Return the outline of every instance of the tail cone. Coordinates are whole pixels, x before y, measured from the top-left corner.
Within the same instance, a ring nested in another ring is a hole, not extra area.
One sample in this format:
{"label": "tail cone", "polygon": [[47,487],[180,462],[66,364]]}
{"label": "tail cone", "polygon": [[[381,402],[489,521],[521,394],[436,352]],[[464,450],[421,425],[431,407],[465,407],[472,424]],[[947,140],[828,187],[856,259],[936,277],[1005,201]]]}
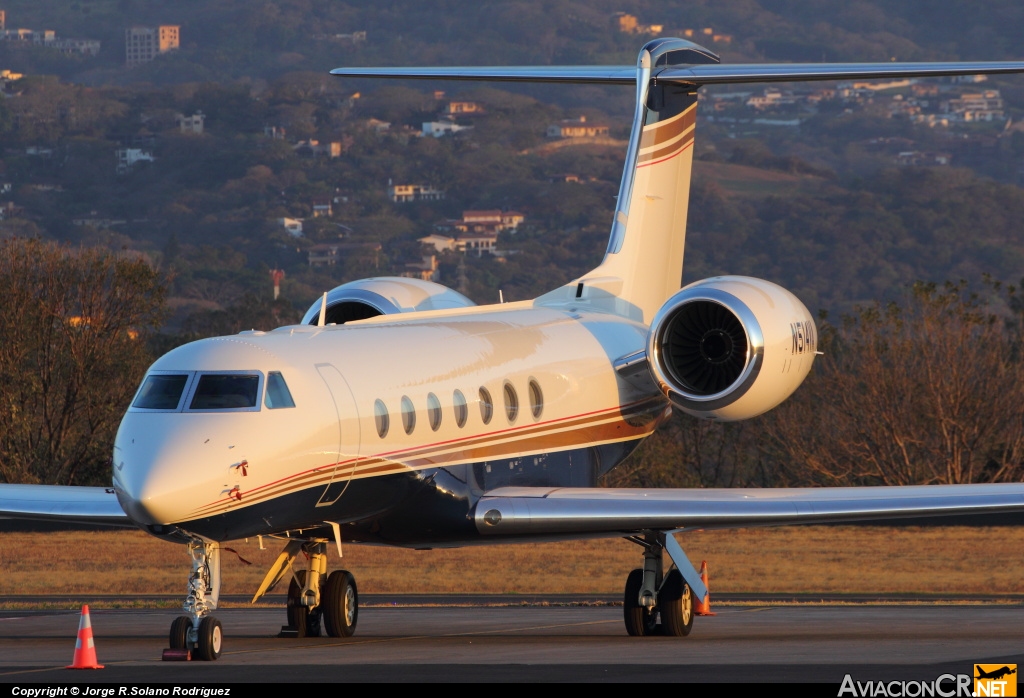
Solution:
{"label": "tail cone", "polygon": [[69,669],[103,669],[103,665],[98,664],[90,618],[88,605],[83,605],[72,666],[65,667]]}
{"label": "tail cone", "polygon": [[[696,603],[694,613],[697,616],[714,616],[718,614],[711,611],[710,596],[709,592],[704,598]],[[701,579],[705,587],[709,590],[707,565],[706,561],[702,561],[700,572]]]}

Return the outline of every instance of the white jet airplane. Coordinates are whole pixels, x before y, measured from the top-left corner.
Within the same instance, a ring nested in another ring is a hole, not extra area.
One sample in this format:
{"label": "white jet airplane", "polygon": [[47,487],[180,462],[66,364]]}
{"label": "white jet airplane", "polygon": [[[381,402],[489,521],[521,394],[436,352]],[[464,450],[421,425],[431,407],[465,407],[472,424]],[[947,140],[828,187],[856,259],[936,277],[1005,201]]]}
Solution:
{"label": "white jet airplane", "polygon": [[[219,544],[230,539],[261,536],[284,539],[284,548],[253,600],[289,575],[288,620],[295,633],[348,637],[357,629],[358,599],[354,576],[342,569],[327,575],[327,548],[343,541],[421,548],[622,536],[640,546],[643,562],[625,581],[624,620],[629,635],[687,635],[706,588],[672,534],[686,530],[1024,511],[1024,484],[798,489],[604,489],[597,479],[626,458],[676,407],[697,418],[738,421],[768,411],[793,393],[812,367],[817,339],[814,318],[795,296],[770,281],[726,275],[680,287],[698,91],[703,84],[915,77],[1024,72],[1024,62],[990,63],[721,65],[713,52],[683,39],[657,39],[643,46],[636,66],[337,69],[337,76],[635,84],[636,108],[607,254],[595,270],[533,300],[480,307],[442,285],[409,279],[373,278],[336,287],[310,308],[301,325],[202,340],[175,349],[152,364],[121,424],[114,447],[112,488],[0,485],[0,516],[134,526],[187,547],[193,562],[183,614],[171,626],[170,645],[211,661],[221,653],[222,626],[215,617],[220,579]],[[288,575],[300,552],[306,555],[304,569]]]}

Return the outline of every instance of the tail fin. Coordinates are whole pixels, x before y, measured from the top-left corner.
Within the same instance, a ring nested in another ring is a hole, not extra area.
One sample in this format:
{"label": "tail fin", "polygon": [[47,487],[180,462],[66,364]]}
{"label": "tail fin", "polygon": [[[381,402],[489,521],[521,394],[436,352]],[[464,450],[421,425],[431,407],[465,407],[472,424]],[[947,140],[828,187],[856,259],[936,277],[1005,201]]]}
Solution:
{"label": "tail fin", "polygon": [[614,311],[648,323],[666,299],[680,287],[692,164],[697,97],[697,88],[692,85],[658,83],[652,72],[667,66],[718,63],[718,57],[694,43],[678,39],[661,39],[648,42],[640,52],[637,68],[637,104],[608,249],[600,266],[571,284],[538,299],[540,304],[585,298],[595,304],[611,304]]}

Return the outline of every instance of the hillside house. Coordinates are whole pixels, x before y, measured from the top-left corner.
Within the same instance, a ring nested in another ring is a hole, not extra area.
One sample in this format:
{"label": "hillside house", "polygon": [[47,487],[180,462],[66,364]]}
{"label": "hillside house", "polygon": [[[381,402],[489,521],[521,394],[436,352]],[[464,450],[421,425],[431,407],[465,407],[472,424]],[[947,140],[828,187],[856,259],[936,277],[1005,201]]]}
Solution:
{"label": "hillside house", "polygon": [[417,184],[399,184],[388,186],[388,196],[394,203],[402,203],[418,201],[444,200],[445,196],[445,192],[436,188],[431,185]]}
{"label": "hillside house", "polygon": [[449,231],[472,234],[497,235],[500,231],[510,230],[515,231],[525,219],[525,215],[517,211],[504,211],[496,210],[473,210],[463,211],[462,218],[445,220],[435,225],[435,229],[442,232]]}
{"label": "hillside house", "polygon": [[546,132],[547,138],[590,138],[602,136],[607,137],[609,134],[609,127],[606,125],[591,123],[587,122],[586,116],[581,115],[578,119],[569,119],[563,120],[557,124],[549,125]]}

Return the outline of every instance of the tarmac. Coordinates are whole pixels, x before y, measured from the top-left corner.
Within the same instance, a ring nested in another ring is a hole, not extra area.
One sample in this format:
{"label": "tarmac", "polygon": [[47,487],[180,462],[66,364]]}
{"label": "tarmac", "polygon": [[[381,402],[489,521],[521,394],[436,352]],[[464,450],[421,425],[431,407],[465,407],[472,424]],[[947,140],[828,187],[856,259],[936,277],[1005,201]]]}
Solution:
{"label": "tarmac", "polygon": [[434,596],[430,605],[363,605],[353,638],[276,638],[285,617],[284,608],[225,608],[216,613],[225,630],[224,652],[218,662],[161,662],[175,610],[92,610],[92,624],[101,671],[73,671],[62,668],[72,660],[79,621],[78,611],[0,611],[0,680],[14,686],[69,684],[70,695],[88,695],[86,684],[204,686],[237,685],[230,695],[242,695],[257,688],[242,685],[273,682],[519,682],[523,681],[710,682],[814,682],[839,686],[848,673],[855,681],[933,681],[943,674],[973,674],[973,663],[1024,664],[1024,605],[1017,603],[978,605],[921,603],[816,605],[809,603],[717,606],[715,617],[697,617],[689,637],[629,637],[624,630],[621,607],[598,602],[583,602],[579,605],[463,605]]}

